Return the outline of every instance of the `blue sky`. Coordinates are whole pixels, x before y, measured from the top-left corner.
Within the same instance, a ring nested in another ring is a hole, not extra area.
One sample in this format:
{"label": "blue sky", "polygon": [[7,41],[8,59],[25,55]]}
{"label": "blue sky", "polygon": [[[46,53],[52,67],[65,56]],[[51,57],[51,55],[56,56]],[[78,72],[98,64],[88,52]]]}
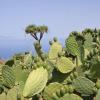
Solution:
{"label": "blue sky", "polygon": [[25,34],[24,30],[26,26],[30,24],[43,25],[43,24],[48,26],[49,27],[49,31],[47,35],[44,36],[43,41],[45,44],[43,45],[49,45],[47,44],[48,42],[47,41],[55,36],[62,40],[64,44],[64,38],[65,40],[70,32],[75,30],[80,31],[87,27],[92,28],[100,28],[100,0],[0,0],[0,52],[1,50],[0,56],[3,56],[2,52],[4,52],[3,50],[11,52],[13,51],[17,51],[22,49],[31,50],[32,48],[33,42],[31,37],[26,35]]}

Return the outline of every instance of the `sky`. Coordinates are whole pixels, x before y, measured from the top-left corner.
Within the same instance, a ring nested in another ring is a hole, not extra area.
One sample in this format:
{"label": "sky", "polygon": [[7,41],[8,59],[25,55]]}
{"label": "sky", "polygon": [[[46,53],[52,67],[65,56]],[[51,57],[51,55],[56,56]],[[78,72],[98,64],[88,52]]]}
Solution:
{"label": "sky", "polygon": [[48,33],[44,35],[42,42],[43,47],[47,48],[48,42],[50,40],[54,37],[57,36],[60,41],[63,45],[65,40],[68,36],[71,31],[81,31],[85,29],[86,28],[100,28],[100,0],[0,0],[0,57],[6,58],[11,56],[12,55],[17,52],[26,51],[33,51],[33,42],[34,40],[28,35],[26,35],[24,31],[26,26],[30,24],[43,25],[47,25],[49,29]]}

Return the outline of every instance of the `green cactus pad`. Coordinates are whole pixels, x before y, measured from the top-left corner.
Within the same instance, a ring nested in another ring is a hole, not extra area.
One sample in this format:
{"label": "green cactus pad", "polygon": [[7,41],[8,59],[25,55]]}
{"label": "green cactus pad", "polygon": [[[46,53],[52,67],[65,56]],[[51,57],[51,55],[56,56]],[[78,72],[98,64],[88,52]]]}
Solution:
{"label": "green cactus pad", "polygon": [[88,53],[89,55],[89,50],[88,49],[84,49],[85,53],[85,58],[87,58]]}
{"label": "green cactus pad", "polygon": [[0,68],[0,80],[3,85],[9,88],[12,88],[15,84],[15,78],[12,68],[6,65],[1,65]]}
{"label": "green cactus pad", "polygon": [[53,94],[57,92],[59,89],[60,91],[60,89],[63,85],[59,83],[55,82],[54,83],[50,83],[49,85],[45,87],[43,94],[43,98],[46,100],[53,100],[52,97],[53,99]]}
{"label": "green cactus pad", "polygon": [[30,54],[28,54],[24,56],[24,65],[27,67],[31,67],[32,61],[32,55]]}
{"label": "green cactus pad", "polygon": [[59,42],[55,42],[50,46],[49,55],[49,59],[53,59],[52,60],[58,57],[58,53],[62,51],[62,47],[60,43]]}
{"label": "green cactus pad", "polygon": [[78,77],[73,81],[73,85],[75,88],[75,90],[83,95],[89,95],[94,93],[93,89],[95,85],[95,83],[94,83],[90,80],[88,78],[82,77]]}
{"label": "green cactus pad", "polygon": [[61,57],[57,59],[57,61],[56,65],[58,70],[62,73],[68,73],[72,71],[75,67],[75,66],[72,62],[72,61],[65,57]]}
{"label": "green cactus pad", "polygon": [[7,94],[7,100],[17,100],[17,92],[18,92],[16,87],[14,87],[8,91]]}
{"label": "green cactus pad", "polygon": [[7,100],[6,95],[7,94],[4,93],[0,94],[0,100]]}
{"label": "green cactus pad", "polygon": [[93,40],[92,35],[89,33],[88,32],[85,36],[85,40],[84,45],[85,49],[91,50],[92,46],[93,41],[92,43]]}
{"label": "green cactus pad", "polygon": [[97,93],[96,98],[95,100],[100,100],[100,88]]}
{"label": "green cactus pad", "polygon": [[99,58],[99,62],[98,59],[93,59],[92,61],[92,65],[90,71],[91,75],[94,79],[99,78],[100,78],[100,69],[99,71],[100,67],[100,56]]}
{"label": "green cactus pad", "polygon": [[69,37],[66,41],[66,47],[69,53],[71,53],[73,55],[80,57],[80,48],[77,42],[78,41],[76,41],[74,36],[69,36]]}
{"label": "green cactus pad", "polygon": [[83,100],[81,97],[75,94],[67,94],[69,93],[66,94],[62,97],[58,100]]}
{"label": "green cactus pad", "polygon": [[100,79],[98,79],[96,83],[96,86],[99,90],[100,88]]}
{"label": "green cactus pad", "polygon": [[23,92],[23,96],[26,97],[31,97],[35,95],[36,94],[40,93],[44,88],[47,82],[48,78],[48,74],[47,70],[42,67],[41,67],[37,69],[32,71],[29,75],[29,77],[28,77],[26,82],[25,85]]}
{"label": "green cactus pad", "polygon": [[29,72],[28,70],[22,70],[21,66],[17,66],[13,68],[14,76],[15,74],[15,79],[16,83],[22,82],[21,81],[25,83],[28,76]]}
{"label": "green cactus pad", "polygon": [[[24,98],[22,95],[22,93],[20,93],[20,87],[18,86],[16,86],[14,87],[7,92],[7,97],[6,95],[7,100],[32,100],[32,98]],[[0,99],[0,100],[4,100],[2,99]]]}

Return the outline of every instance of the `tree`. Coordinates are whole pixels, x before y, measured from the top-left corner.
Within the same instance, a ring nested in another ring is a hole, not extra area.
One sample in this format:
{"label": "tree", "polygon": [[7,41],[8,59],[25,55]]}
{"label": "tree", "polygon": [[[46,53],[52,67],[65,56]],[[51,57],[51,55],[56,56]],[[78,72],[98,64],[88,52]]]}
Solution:
{"label": "tree", "polygon": [[[39,41],[39,44],[43,36],[43,34],[48,32],[48,27],[44,25],[40,26],[32,25],[30,25],[26,27],[25,31],[26,33],[31,35],[33,37],[38,41]],[[38,39],[37,34],[38,33],[40,33],[40,37]]]}
{"label": "tree", "polygon": [[39,27],[38,25],[37,30],[40,34],[39,43],[43,37],[43,34],[48,32],[48,27],[44,25],[40,26]]}
{"label": "tree", "polygon": [[37,40],[38,40],[37,33],[37,26],[35,25],[30,25],[26,27],[25,31],[28,35],[29,34]]}

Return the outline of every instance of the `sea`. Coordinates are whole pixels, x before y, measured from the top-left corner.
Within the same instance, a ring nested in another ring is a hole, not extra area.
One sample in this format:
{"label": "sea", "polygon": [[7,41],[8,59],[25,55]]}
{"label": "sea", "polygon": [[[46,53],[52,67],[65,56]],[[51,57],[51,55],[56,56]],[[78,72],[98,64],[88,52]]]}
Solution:
{"label": "sea", "polygon": [[[34,42],[36,42],[31,39],[26,39],[16,40],[10,39],[12,40],[8,39],[6,40],[0,39],[0,58],[6,60],[10,59],[14,54],[26,52],[31,52],[34,56],[36,53],[34,47],[34,43]],[[49,40],[47,39],[43,40],[41,42],[42,49],[44,52],[48,52],[50,47],[49,42]],[[64,48],[65,43],[65,39],[61,39],[63,38],[59,39],[59,41],[62,45]]]}

